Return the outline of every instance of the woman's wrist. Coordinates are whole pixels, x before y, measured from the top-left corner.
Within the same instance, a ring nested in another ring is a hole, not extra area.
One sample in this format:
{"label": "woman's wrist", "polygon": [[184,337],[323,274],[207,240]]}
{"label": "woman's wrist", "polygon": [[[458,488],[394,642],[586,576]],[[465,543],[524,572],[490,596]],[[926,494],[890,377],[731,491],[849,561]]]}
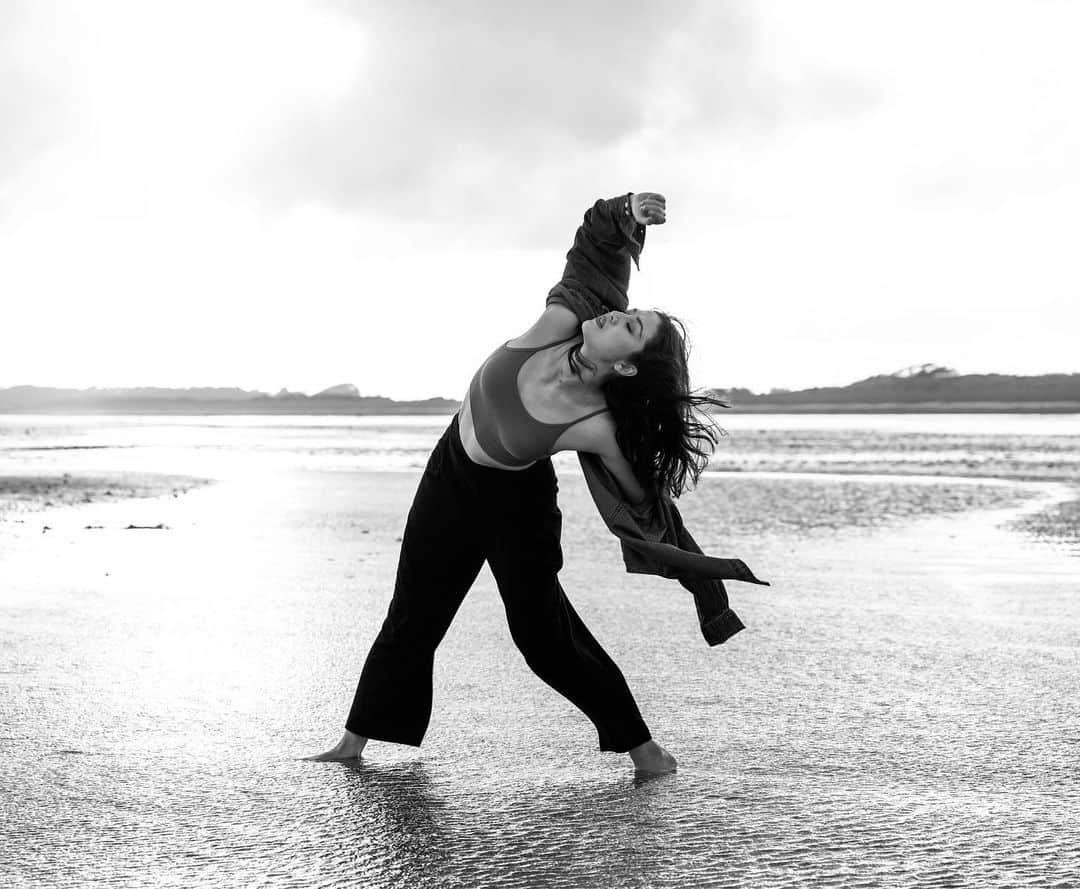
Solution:
{"label": "woman's wrist", "polygon": [[646,225],[648,221],[641,208],[641,197],[632,192],[626,196],[625,203],[625,209],[627,216],[633,220],[637,225]]}

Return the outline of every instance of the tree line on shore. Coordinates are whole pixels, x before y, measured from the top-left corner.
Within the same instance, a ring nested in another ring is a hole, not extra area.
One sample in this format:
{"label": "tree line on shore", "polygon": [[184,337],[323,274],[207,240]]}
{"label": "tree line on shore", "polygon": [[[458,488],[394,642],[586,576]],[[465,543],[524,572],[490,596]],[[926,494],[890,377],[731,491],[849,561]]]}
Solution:
{"label": "tree line on shore", "polygon": [[[1021,376],[997,374],[958,374],[946,368],[926,364],[912,371],[873,376],[844,386],[789,390],[775,389],[763,395],[744,388],[708,390],[727,399],[734,408],[755,411],[948,410],[1007,410],[1080,411],[1080,373]],[[312,395],[282,389],[275,395],[232,387],[206,387],[182,389],[149,387],[72,389],[29,386],[0,388],[0,413],[300,414],[450,414],[458,409],[460,401],[440,397],[400,402],[386,397],[361,395],[353,384],[341,384]]]}

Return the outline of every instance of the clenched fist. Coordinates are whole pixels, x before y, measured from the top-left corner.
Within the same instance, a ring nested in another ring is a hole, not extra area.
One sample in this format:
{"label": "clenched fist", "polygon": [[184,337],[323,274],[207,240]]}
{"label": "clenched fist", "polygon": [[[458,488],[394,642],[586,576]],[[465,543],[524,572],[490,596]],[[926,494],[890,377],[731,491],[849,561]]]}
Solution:
{"label": "clenched fist", "polygon": [[642,225],[663,224],[666,220],[666,200],[662,194],[650,192],[634,193],[631,199],[631,211],[635,221]]}

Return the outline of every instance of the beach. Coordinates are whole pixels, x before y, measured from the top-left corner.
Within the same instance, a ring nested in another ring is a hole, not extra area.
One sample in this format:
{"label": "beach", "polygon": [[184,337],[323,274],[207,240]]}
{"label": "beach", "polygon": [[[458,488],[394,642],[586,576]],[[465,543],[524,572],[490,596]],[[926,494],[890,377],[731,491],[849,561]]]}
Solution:
{"label": "beach", "polygon": [[73,475],[69,472],[58,474],[0,475],[0,520],[17,524],[26,521],[26,515],[57,507],[147,497],[178,496],[210,480],[146,473],[117,473],[102,475]]}
{"label": "beach", "polygon": [[[1073,481],[901,473],[730,468],[708,474],[679,504],[688,526],[707,552],[741,558],[773,586],[727,585],[746,630],[715,649],[701,640],[691,598],[673,581],[628,574],[571,460],[558,460],[565,565],[560,578],[575,607],[622,668],[655,737],[679,758],[679,772],[659,779],[635,778],[623,756],[600,753],[588,720],[533,676],[512,644],[493,578],[485,567],[438,652],[432,726],[421,749],[372,742],[360,766],[301,762],[337,740],[364,657],[390,601],[397,547],[432,423],[374,427],[146,427],[49,435],[55,448],[87,439],[143,443],[127,453],[55,451],[24,466],[36,478],[96,478],[77,498],[32,511],[25,501],[55,495],[55,486],[25,494],[0,533],[0,698],[3,804],[9,885],[630,886],[1065,885],[1079,866],[1080,826],[1074,813],[1080,599]],[[120,499],[111,485],[120,465],[160,480],[127,478],[144,496]],[[370,442],[349,451],[341,439]],[[813,460],[810,446],[791,461]]]}

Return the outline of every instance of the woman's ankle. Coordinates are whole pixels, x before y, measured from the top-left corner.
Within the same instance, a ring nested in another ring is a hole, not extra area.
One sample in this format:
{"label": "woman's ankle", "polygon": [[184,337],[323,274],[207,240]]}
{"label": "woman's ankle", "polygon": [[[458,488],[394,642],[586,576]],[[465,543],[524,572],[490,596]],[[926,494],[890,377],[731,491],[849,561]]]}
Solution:
{"label": "woman's ankle", "polygon": [[347,750],[358,754],[366,745],[368,738],[364,737],[346,729],[342,738],[339,742],[338,749]]}

